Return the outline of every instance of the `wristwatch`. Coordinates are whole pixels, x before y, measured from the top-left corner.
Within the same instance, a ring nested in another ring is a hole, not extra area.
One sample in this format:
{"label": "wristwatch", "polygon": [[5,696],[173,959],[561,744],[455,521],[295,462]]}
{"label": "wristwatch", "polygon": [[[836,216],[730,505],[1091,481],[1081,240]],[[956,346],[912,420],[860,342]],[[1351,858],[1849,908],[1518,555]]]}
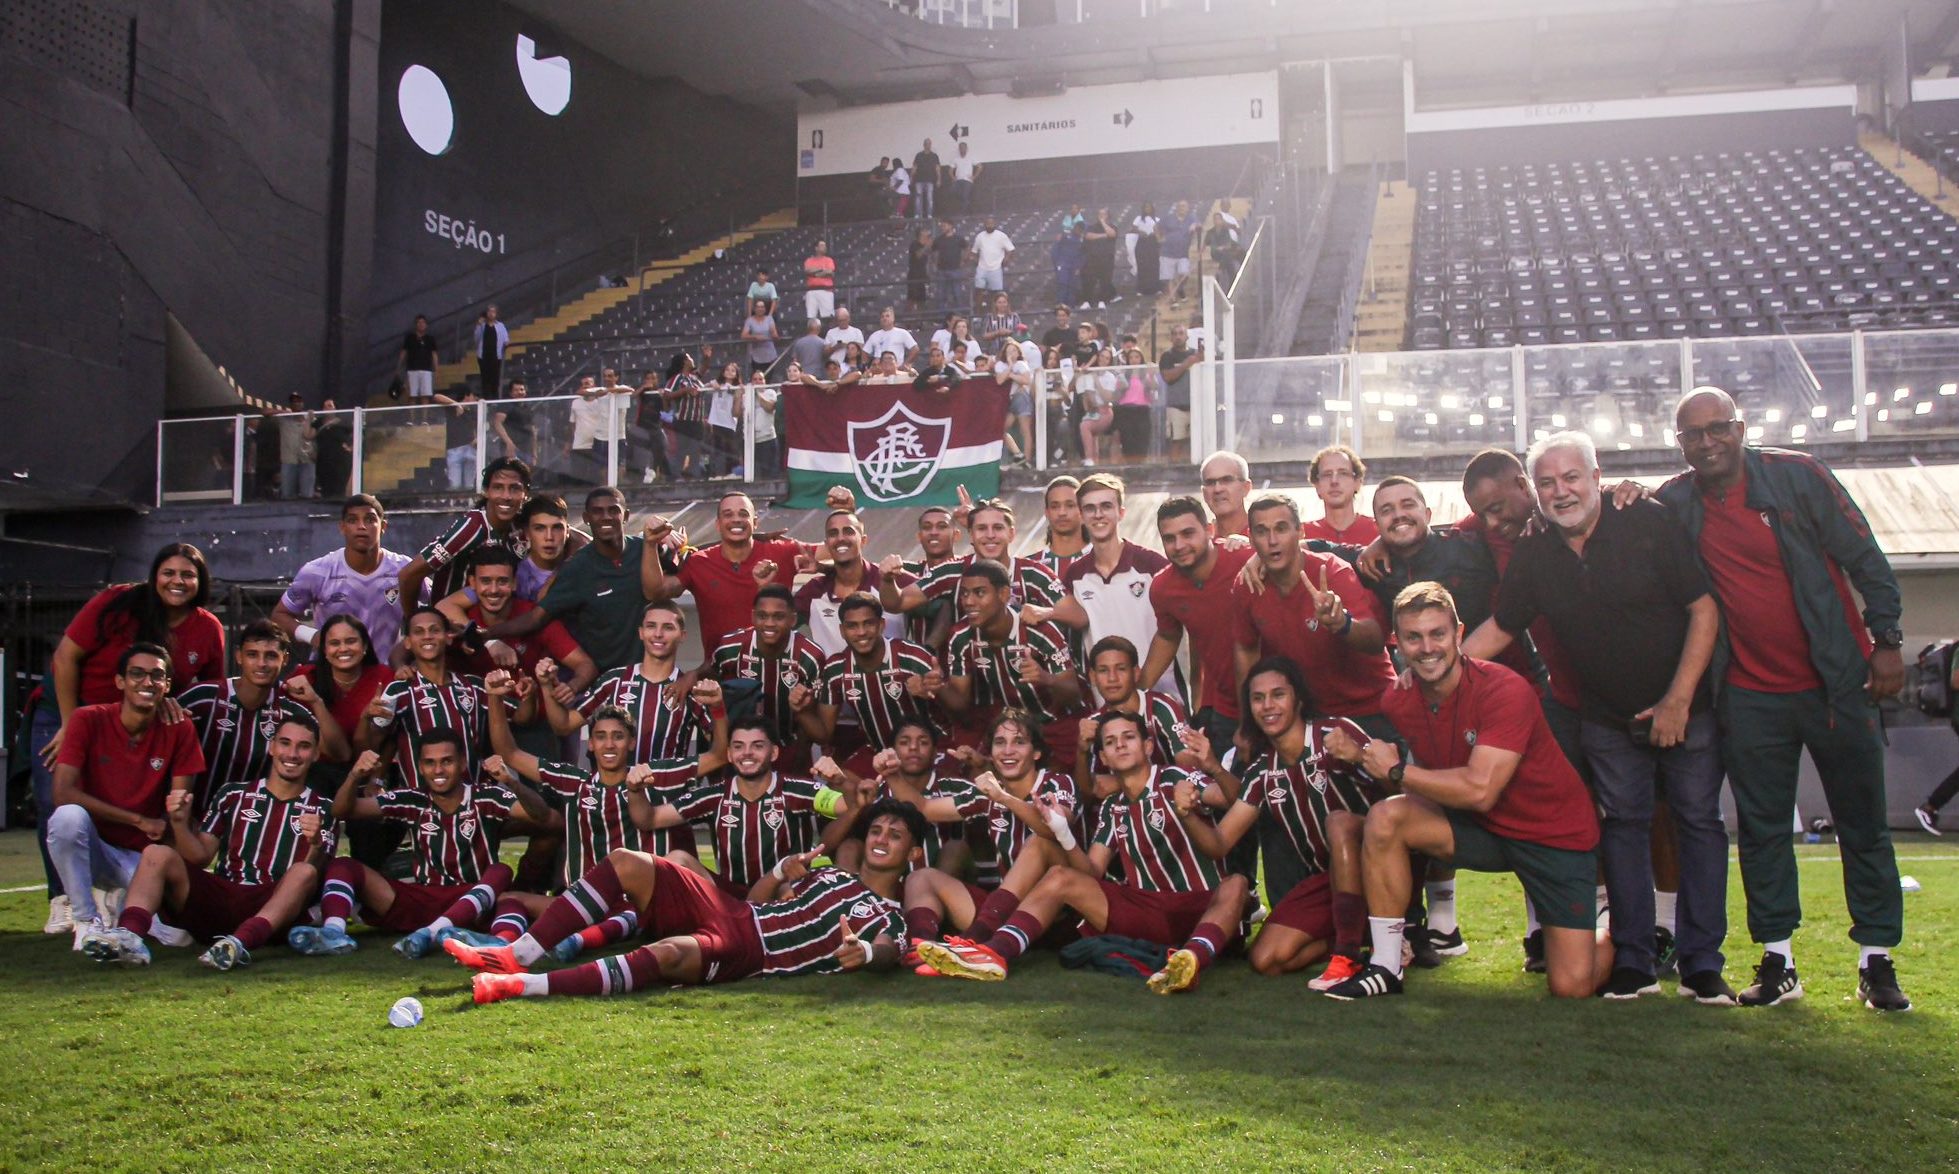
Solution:
{"label": "wristwatch", "polygon": [[1405,773],[1405,763],[1398,762],[1388,771],[1387,781],[1398,787],[1402,786]]}
{"label": "wristwatch", "polygon": [[1888,649],[1898,649],[1902,647],[1904,637],[1901,628],[1891,627],[1872,631],[1871,635],[1874,645],[1879,648]]}

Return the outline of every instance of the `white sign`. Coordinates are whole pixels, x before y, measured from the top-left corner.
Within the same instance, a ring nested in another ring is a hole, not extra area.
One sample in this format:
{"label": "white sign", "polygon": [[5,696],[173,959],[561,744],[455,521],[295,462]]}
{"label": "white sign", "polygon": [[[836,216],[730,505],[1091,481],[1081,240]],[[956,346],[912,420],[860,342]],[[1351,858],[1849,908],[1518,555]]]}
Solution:
{"label": "white sign", "polygon": [[868,172],[883,157],[897,153],[908,165],[927,138],[942,161],[950,166],[960,141],[968,144],[970,158],[983,163],[1276,142],[1279,132],[1277,74],[1266,72],[1070,89],[1057,95],[1025,98],[986,94],[799,114],[798,122],[798,174],[804,177]]}
{"label": "white sign", "polygon": [[1409,134],[1553,124],[1600,122],[1773,111],[1835,108],[1850,111],[1856,103],[1856,89],[1852,85],[1651,97],[1638,99],[1559,102],[1492,108],[1407,112],[1405,126]]}

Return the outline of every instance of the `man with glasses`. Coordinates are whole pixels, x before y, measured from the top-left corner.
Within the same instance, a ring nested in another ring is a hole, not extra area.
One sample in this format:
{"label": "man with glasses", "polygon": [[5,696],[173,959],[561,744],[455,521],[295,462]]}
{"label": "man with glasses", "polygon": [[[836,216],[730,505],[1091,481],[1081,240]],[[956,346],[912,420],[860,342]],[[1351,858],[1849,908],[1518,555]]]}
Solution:
{"label": "man with glasses", "polygon": [[[1820,776],[1838,839],[1853,940],[1860,944],[1858,998],[1872,1010],[1908,1010],[1889,952],[1902,937],[1902,898],[1884,791],[1884,752],[1875,704],[1904,685],[1899,585],[1861,510],[1826,466],[1806,453],[1747,445],[1746,426],[1727,392],[1703,386],[1683,397],[1676,412],[1677,439],[1691,470],[1668,481],[1658,493],[1696,543],[1726,623],[1708,672],[1724,736],[1723,754],[1736,807],[1740,861],[1750,935],[1765,948],[1753,983],[1739,994],[1744,1006],[1774,1005],[1803,996],[1789,943],[1802,914],[1792,831],[1800,755],[1807,748]],[[1849,592],[1852,584],[1864,601],[1860,619]]]}
{"label": "man with glasses", "polygon": [[[1083,480],[1076,494],[1084,528],[1090,537],[1089,554],[1074,560],[1062,578],[1067,593],[1053,609],[1050,617],[1069,628],[1086,631],[1086,640],[1092,647],[1111,636],[1125,638],[1134,649],[1149,648],[1158,628],[1149,590],[1156,574],[1171,565],[1163,555],[1122,538],[1119,527],[1124,514],[1124,482],[1110,474],[1095,474]],[[1140,680],[1139,687],[1168,695],[1180,703],[1185,700],[1180,677],[1173,664],[1158,676]]]}
{"label": "man with glasses", "polygon": [[1358,510],[1359,491],[1365,481],[1365,465],[1351,447],[1336,444],[1322,449],[1314,457],[1309,468],[1309,478],[1323,506],[1323,518],[1301,525],[1302,536],[1336,543],[1364,546],[1380,535],[1375,520]]}
{"label": "man with glasses", "polygon": [[1243,457],[1233,452],[1219,451],[1206,459],[1200,470],[1203,498],[1213,517],[1213,536],[1219,539],[1249,535],[1249,519],[1244,508],[1252,487],[1249,472],[1249,465]]}

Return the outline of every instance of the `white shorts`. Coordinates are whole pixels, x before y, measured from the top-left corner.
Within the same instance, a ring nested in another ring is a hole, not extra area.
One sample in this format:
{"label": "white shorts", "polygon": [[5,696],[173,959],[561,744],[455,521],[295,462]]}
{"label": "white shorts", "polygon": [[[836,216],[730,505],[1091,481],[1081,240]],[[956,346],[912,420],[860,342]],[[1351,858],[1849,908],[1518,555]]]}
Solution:
{"label": "white shorts", "polygon": [[1165,427],[1166,439],[1174,441],[1188,439],[1190,435],[1191,416],[1189,410],[1173,407],[1165,407]]}
{"label": "white shorts", "polygon": [[422,370],[407,370],[406,375],[406,386],[408,395],[412,398],[432,397],[434,393],[433,372]]}
{"label": "white shorts", "polygon": [[1181,276],[1187,276],[1191,271],[1191,263],[1188,256],[1178,257],[1159,257],[1159,281],[1167,282]]}
{"label": "white shorts", "polygon": [[974,274],[974,289],[998,292],[1004,291],[1003,268],[984,269],[979,267]]}
{"label": "white shorts", "polygon": [[805,294],[805,304],[806,318],[829,318],[834,316],[834,289],[808,289]]}

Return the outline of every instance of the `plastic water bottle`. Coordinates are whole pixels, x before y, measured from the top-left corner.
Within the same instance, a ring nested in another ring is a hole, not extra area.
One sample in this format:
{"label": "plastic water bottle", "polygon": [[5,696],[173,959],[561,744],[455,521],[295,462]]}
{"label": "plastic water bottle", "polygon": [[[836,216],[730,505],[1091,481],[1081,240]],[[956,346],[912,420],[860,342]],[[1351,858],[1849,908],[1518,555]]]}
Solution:
{"label": "plastic water bottle", "polygon": [[423,1021],[424,1011],[418,999],[411,997],[402,997],[394,1003],[388,1014],[388,1022],[393,1028],[410,1028],[418,1026]]}

